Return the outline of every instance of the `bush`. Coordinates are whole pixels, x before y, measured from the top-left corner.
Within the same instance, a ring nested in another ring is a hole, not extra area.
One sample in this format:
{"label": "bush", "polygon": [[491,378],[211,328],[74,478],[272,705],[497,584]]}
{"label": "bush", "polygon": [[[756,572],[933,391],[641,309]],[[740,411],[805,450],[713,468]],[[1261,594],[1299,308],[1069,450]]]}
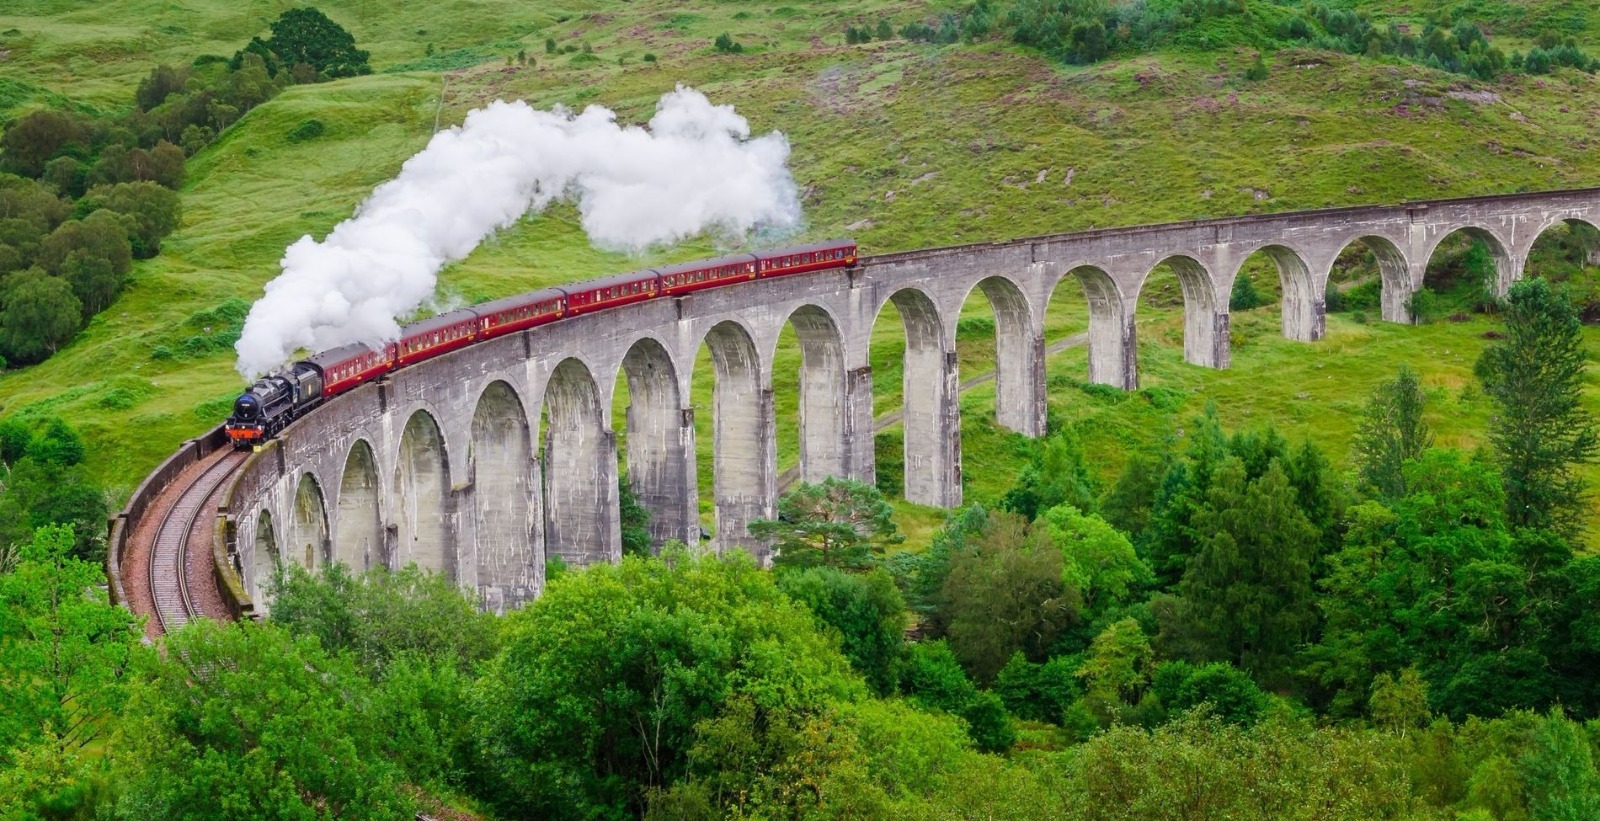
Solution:
{"label": "bush", "polygon": [[741,53],[745,50],[742,45],[731,38],[728,33],[722,33],[714,41],[713,45],[716,52],[724,54],[736,54]]}
{"label": "bush", "polygon": [[1229,308],[1233,311],[1240,311],[1254,309],[1266,303],[1254,286],[1250,278],[1241,271],[1236,277],[1234,283],[1230,297]]}
{"label": "bush", "polygon": [[289,142],[296,143],[307,141],[318,138],[326,132],[326,128],[323,122],[317,119],[310,119],[302,122],[287,133],[286,137]]}

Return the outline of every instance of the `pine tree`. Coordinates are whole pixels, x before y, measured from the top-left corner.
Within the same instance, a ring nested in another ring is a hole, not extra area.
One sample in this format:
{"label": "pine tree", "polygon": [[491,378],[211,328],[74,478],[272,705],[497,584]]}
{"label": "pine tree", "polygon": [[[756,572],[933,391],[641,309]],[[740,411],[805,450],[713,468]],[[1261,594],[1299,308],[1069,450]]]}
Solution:
{"label": "pine tree", "polygon": [[1379,386],[1368,401],[1353,446],[1359,476],[1363,485],[1384,500],[1393,500],[1406,495],[1407,489],[1402,469],[1405,462],[1419,457],[1432,443],[1432,435],[1423,416],[1425,402],[1418,377],[1409,367],[1402,366],[1395,379]]}
{"label": "pine tree", "polygon": [[1258,480],[1248,480],[1243,462],[1232,456],[1221,463],[1201,506],[1194,514],[1193,525],[1200,546],[1179,586],[1198,627],[1206,636],[1210,659],[1228,661],[1269,682],[1284,673],[1290,654],[1309,637],[1316,622],[1310,573],[1318,534],[1300,509],[1293,486],[1276,462]]}
{"label": "pine tree", "polygon": [[1584,484],[1575,468],[1593,460],[1600,447],[1594,419],[1581,405],[1586,358],[1580,318],[1571,303],[1542,279],[1527,279],[1511,287],[1505,314],[1506,339],[1485,349],[1475,368],[1486,392],[1498,406],[1488,434],[1496,452],[1505,483],[1509,519],[1514,526],[1551,529],[1572,537],[1583,527],[1585,513]]}

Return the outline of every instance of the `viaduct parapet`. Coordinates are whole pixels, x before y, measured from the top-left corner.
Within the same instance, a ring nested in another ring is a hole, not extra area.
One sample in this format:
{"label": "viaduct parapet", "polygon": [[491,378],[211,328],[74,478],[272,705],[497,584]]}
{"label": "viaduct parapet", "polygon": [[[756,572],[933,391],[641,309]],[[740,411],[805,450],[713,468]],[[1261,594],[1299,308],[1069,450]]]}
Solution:
{"label": "viaduct parapet", "polygon": [[[800,341],[800,472],[807,482],[833,475],[874,480],[873,402],[868,340],[879,313],[892,302],[905,323],[904,402],[905,496],[913,502],[949,508],[961,503],[961,446],[955,337],[960,308],[980,288],[995,310],[997,420],[1008,429],[1039,436],[1045,427],[1044,311],[1056,287],[1081,288],[1090,307],[1088,380],[1132,390],[1139,384],[1134,309],[1151,270],[1168,262],[1183,286],[1185,359],[1198,366],[1229,366],[1229,294],[1244,260],[1261,251],[1275,262],[1282,284],[1282,327],[1285,337],[1312,343],[1324,336],[1324,287],[1341,251],[1363,242],[1381,267],[1383,319],[1402,323],[1431,255],[1445,237],[1461,231],[1488,244],[1502,292],[1519,278],[1536,237],[1564,220],[1600,225],[1600,188],[1286,213],[1101,230],[867,257],[855,268],[756,281],[577,317],[485,343],[411,367],[341,397],[298,422],[246,463],[226,496],[230,552],[259,611],[275,562],[345,563],[355,569],[416,563],[476,588],[489,609],[512,607],[539,594],[548,555],[574,566],[619,559],[618,452],[621,431],[630,486],[651,513],[654,539],[700,541],[694,415],[712,414],[715,549],[745,548],[765,560],[766,547],[748,536],[748,522],[773,515],[778,494],[772,364],[780,333],[791,325]],[[712,408],[695,408],[689,399],[694,363],[703,344],[716,372]],[[625,419],[611,412],[619,374],[628,392]]]}

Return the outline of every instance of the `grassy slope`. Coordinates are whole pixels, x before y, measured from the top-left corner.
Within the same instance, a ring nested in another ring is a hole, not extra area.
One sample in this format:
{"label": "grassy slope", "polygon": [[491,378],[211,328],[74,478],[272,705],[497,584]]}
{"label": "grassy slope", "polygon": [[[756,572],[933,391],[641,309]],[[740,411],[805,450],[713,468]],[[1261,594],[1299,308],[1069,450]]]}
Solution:
{"label": "grassy slope", "polygon": [[[939,7],[865,2],[806,8],[659,2],[573,4],[536,13],[512,2],[450,2],[421,6],[348,0],[318,5],[352,29],[379,69],[421,59],[426,44],[504,55],[525,47],[540,65],[510,69],[497,60],[450,73],[387,74],[292,90],[256,111],[191,165],[184,226],[159,259],[139,264],[132,288],[71,347],[41,367],[0,377],[0,412],[59,412],[87,430],[94,464],[122,494],[181,439],[214,424],[237,383],[227,352],[152,361],[157,346],[177,350],[208,332],[206,312],[230,298],[254,298],[286,244],[307,231],[320,237],[427,140],[436,117],[449,124],[493,97],[525,97],[536,105],[604,103],[629,122],[647,119],[657,96],[682,81],[740,109],[758,130],[783,129],[795,147],[792,165],[805,193],[808,238],[850,233],[872,252],[1109,225],[1295,208],[1595,184],[1600,160],[1590,148],[1600,106],[1600,82],[1587,76],[1511,77],[1491,87],[1499,102],[1474,104],[1447,95],[1481,85],[1411,66],[1284,51],[1264,83],[1238,81],[1250,53],[1168,54],[1067,70],[1001,44],[940,48],[896,42],[844,47],[841,30],[888,15],[899,24]],[[1271,307],[1237,318],[1234,369],[1219,374],[1185,366],[1170,298],[1158,293],[1141,306],[1143,382],[1181,389],[1186,407],[1168,413],[1137,397],[1117,401],[1088,396],[1056,379],[1052,403],[1083,423],[1095,460],[1112,472],[1126,443],[1160,435],[1211,398],[1233,425],[1268,419],[1343,450],[1359,399],[1402,358],[1411,358],[1448,401],[1458,403],[1482,329],[1469,325],[1410,329],[1331,322],[1329,342],[1307,347],[1274,339]],[[232,50],[289,2],[0,0],[0,35],[8,76],[105,110],[123,101],[153,60]],[[570,210],[558,208],[510,230],[444,274],[445,291],[474,301],[641,263],[588,248]],[[965,444],[974,497],[991,496],[1009,480],[1004,469],[978,474],[970,466],[1006,464],[1012,441],[992,431],[980,409],[992,407],[992,386],[969,394]],[[880,321],[874,351],[880,412],[899,404],[898,319],[890,309]],[[791,337],[779,366],[780,461],[793,461],[796,348]],[[1466,406],[1438,403],[1443,443],[1471,441],[1487,410],[1469,396]],[[1052,338],[1083,328],[1083,298],[1069,285],[1051,311]],[[311,116],[329,125],[327,137],[294,146],[283,135]],[[963,370],[986,370],[993,343],[963,339]],[[726,30],[751,49],[741,57],[712,55],[708,41]],[[1051,360],[1050,373],[1082,377],[1083,353],[1077,350]],[[593,45],[594,55],[544,55],[546,38]],[[697,242],[643,260],[694,257],[712,249]],[[705,406],[711,369],[697,376],[697,403]],[[988,312],[980,294],[966,306],[970,316]]]}

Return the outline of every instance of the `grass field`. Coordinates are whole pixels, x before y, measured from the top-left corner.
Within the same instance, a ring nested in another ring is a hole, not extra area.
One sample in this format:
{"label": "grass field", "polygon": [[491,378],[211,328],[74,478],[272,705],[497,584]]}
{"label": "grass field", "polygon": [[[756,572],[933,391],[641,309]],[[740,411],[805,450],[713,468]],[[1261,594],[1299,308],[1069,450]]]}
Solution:
{"label": "grass field", "polygon": [[[801,6],[596,0],[540,9],[507,0],[447,0],[427,5],[331,0],[317,3],[373,52],[374,76],[292,89],[253,111],[190,164],[183,226],[158,258],[138,264],[129,290],[72,345],[41,366],[0,375],[0,415],[62,415],[86,432],[93,466],[120,499],[179,442],[218,422],[239,385],[226,339],[241,310],[274,274],[284,246],[305,233],[322,236],[442,126],[495,98],[525,98],[537,106],[607,104],[625,121],[644,121],[660,94],[683,82],[746,114],[755,130],[787,133],[808,219],[795,240],[851,234],[871,253],[1101,226],[1357,203],[1591,185],[1600,182],[1600,79],[1576,73],[1482,83],[1412,65],[1303,50],[1277,53],[1265,82],[1240,80],[1253,51],[1174,52],[1069,69],[1000,42],[941,47],[896,41],[844,46],[845,26],[930,19],[953,5],[886,1]],[[1235,427],[1271,420],[1294,438],[1312,436],[1340,458],[1364,394],[1402,361],[1412,361],[1433,391],[1441,444],[1475,443],[1489,411],[1471,385],[1470,364],[1482,342],[1482,322],[1407,328],[1330,319],[1328,341],[1308,346],[1277,339],[1275,306],[1235,317],[1234,368],[1216,373],[1183,364],[1173,281],[1141,304],[1141,380],[1147,391],[1120,397],[1075,387],[1086,371],[1080,348],[1050,361],[1052,410],[1079,426],[1097,466],[1113,476],[1126,448],[1173,434],[1208,401]],[[205,0],[0,0],[0,115],[46,101],[103,111],[120,109],[153,63],[231,52],[293,2]],[[605,272],[712,253],[704,240],[637,259],[595,250],[584,240],[573,209],[558,206],[507,231],[443,274],[440,298],[475,301]],[[964,396],[964,445],[972,498],[993,498],[1010,480],[1005,469],[974,471],[973,466],[1014,465],[1015,440],[993,429],[991,385]],[[879,319],[872,356],[879,412],[899,405],[901,328],[891,308]],[[777,374],[780,464],[793,463],[798,347],[790,333],[782,347]],[[1083,329],[1086,311],[1081,295],[1068,286],[1051,309],[1052,340]],[[993,342],[971,332],[960,341],[963,374],[992,368]],[[1540,5],[1582,31],[1596,32],[1596,15],[1582,2]],[[329,127],[317,140],[291,144],[287,132],[313,117]],[[713,54],[711,39],[726,31],[747,47],[743,55]],[[707,361],[697,370],[695,402],[708,406],[712,371]],[[937,515],[906,508],[907,526],[924,530]],[[1507,36],[1530,36],[1538,22],[1505,22]],[[535,58],[531,67],[504,64],[519,49]],[[980,294],[963,315],[990,315]],[[710,448],[709,414],[702,413],[701,445]],[[577,51],[547,55],[545,38]],[[1506,17],[1522,4],[1488,3]]]}

